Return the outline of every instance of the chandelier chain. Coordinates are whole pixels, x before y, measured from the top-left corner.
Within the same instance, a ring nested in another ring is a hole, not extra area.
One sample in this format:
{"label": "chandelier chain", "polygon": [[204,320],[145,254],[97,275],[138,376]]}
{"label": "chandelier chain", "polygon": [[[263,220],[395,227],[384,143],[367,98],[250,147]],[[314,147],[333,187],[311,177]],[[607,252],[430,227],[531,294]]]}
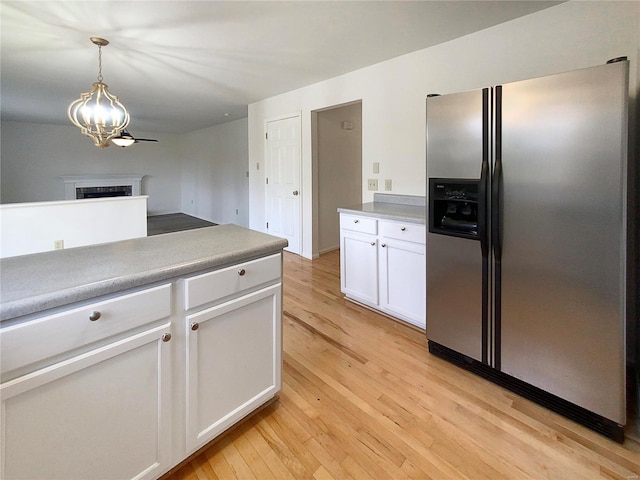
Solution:
{"label": "chandelier chain", "polygon": [[99,68],[98,77],[98,82],[102,83],[103,78],[102,73],[102,54],[101,50],[102,46],[100,45],[98,45],[99,50],[98,57]]}

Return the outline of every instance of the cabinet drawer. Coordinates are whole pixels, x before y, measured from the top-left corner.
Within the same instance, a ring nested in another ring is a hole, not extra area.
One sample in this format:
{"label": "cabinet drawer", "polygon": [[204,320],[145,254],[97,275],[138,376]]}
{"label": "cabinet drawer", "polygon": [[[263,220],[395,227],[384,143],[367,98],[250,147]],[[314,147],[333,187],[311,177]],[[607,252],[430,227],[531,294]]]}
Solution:
{"label": "cabinet drawer", "polygon": [[[2,351],[2,373],[80,348],[86,345],[171,315],[171,284],[168,284],[133,293],[124,295],[16,325],[0,330],[0,347]],[[91,321],[91,316],[100,318]]]}
{"label": "cabinet drawer", "polygon": [[362,233],[377,234],[377,219],[363,216],[359,216],[340,214],[340,228],[343,229]]}
{"label": "cabinet drawer", "polygon": [[281,274],[281,254],[276,254],[271,256],[243,263],[190,278],[185,280],[185,306],[187,310],[257,286],[268,282],[280,280]]}
{"label": "cabinet drawer", "polygon": [[379,224],[380,235],[385,237],[408,241],[412,242],[426,244],[426,229],[424,225],[409,222],[405,223],[392,221],[380,221]]}

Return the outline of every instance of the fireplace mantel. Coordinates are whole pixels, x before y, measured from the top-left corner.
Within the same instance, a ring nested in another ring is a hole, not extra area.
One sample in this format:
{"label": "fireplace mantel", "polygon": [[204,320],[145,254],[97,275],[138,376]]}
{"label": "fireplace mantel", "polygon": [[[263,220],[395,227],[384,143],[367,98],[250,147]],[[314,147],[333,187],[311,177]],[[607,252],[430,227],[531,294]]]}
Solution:
{"label": "fireplace mantel", "polygon": [[136,174],[85,174],[81,175],[65,175],[59,177],[65,182],[65,200],[76,200],[76,189],[87,187],[105,187],[131,185],[132,196],[137,196],[141,195],[141,182],[144,175]]}

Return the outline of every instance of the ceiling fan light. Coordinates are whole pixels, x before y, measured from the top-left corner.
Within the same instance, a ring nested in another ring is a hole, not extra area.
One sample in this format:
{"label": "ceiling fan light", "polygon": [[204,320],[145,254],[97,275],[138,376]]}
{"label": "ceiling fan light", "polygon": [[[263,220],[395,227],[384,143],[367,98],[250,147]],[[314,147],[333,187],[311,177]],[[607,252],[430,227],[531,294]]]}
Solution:
{"label": "ceiling fan light", "polygon": [[111,142],[116,145],[122,147],[126,147],[131,145],[135,143],[135,139],[126,137],[119,136],[121,137],[115,137],[111,139]]}
{"label": "ceiling fan light", "polygon": [[101,59],[101,47],[107,45],[109,41],[96,37],[91,37],[91,41],[99,47],[99,68],[98,81],[92,84],[92,89],[88,92],[82,93],[79,98],[71,103],[68,108],[68,117],[73,124],[80,128],[82,134],[91,138],[96,146],[102,148],[107,147],[113,138],[121,136],[122,131],[129,123],[130,117],[128,112],[117,96],[110,93],[107,85],[102,82]]}
{"label": "ceiling fan light", "polygon": [[125,129],[122,129],[121,133],[117,136],[112,138],[111,142],[118,146],[122,147],[126,147],[131,145],[136,142],[135,138]]}

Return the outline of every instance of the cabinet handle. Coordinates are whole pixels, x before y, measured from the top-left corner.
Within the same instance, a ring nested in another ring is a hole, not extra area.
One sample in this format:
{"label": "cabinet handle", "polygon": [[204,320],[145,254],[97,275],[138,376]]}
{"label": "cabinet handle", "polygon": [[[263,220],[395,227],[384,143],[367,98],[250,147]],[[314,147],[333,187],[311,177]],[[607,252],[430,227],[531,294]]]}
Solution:
{"label": "cabinet handle", "polygon": [[381,247],[384,247],[382,248],[386,247],[386,244],[382,243],[384,244],[381,244]]}
{"label": "cabinet handle", "polygon": [[101,312],[97,311],[95,311],[89,316],[89,320],[92,321],[96,321],[101,318]]}
{"label": "cabinet handle", "polygon": [[172,336],[170,333],[164,333],[161,338],[163,342],[169,342],[171,340]]}
{"label": "cabinet handle", "polygon": [[300,195],[299,194],[299,191],[295,190],[297,191],[293,191],[293,195],[296,196]]}
{"label": "cabinet handle", "polygon": [[354,219],[353,222],[355,223],[359,223],[359,220],[358,219]]}
{"label": "cabinet handle", "polygon": [[199,326],[199,323],[195,322],[192,322],[190,326],[191,330],[195,331],[198,330]]}
{"label": "cabinet handle", "polygon": [[401,231],[406,231],[406,227],[401,227]]}
{"label": "cabinet handle", "polygon": [[371,246],[375,246],[376,244],[376,242],[371,242],[371,244],[370,242]]}
{"label": "cabinet handle", "polygon": [[238,275],[240,276],[244,276],[246,272],[245,269],[241,269],[239,270],[238,271]]}

